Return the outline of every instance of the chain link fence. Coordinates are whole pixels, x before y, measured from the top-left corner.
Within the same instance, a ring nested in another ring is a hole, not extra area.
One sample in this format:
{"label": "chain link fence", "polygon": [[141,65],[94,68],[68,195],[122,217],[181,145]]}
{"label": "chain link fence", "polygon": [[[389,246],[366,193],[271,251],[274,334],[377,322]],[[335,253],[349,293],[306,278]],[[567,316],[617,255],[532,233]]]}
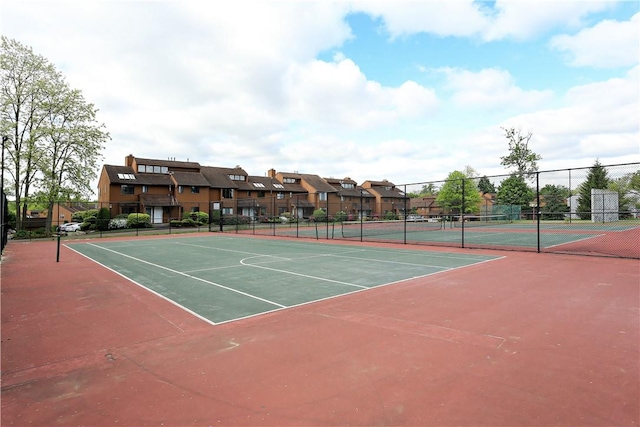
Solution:
{"label": "chain link fence", "polygon": [[146,196],[145,202],[113,203],[79,202],[55,204],[50,215],[35,215],[24,222],[17,238],[36,237],[42,230],[71,235],[93,234],[99,236],[165,234],[211,231],[313,239],[337,239],[469,248],[479,248],[579,254],[640,259],[640,163],[537,172],[533,174],[464,178],[396,185],[397,193],[376,197],[364,189],[332,194],[267,194],[253,198],[232,198],[203,203],[181,201],[159,197]]}
{"label": "chain link fence", "polygon": [[283,203],[281,211],[268,206],[279,203],[273,199],[237,201],[236,217],[227,219],[223,230],[242,233],[321,239],[339,239],[468,248],[478,248],[589,255],[640,259],[640,163],[627,164],[547,171],[520,175],[516,174],[413,183],[400,185],[402,197],[372,201],[363,197],[322,202],[310,210],[291,210],[300,203]]}

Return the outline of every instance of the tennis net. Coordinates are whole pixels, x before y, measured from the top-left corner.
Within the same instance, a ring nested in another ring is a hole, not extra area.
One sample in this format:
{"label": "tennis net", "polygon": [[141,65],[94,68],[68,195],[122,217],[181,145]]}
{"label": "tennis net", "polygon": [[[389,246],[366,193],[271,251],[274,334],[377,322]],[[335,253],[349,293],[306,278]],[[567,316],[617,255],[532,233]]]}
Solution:
{"label": "tennis net", "polygon": [[511,216],[504,214],[494,214],[492,215],[464,215],[462,218],[458,217],[457,220],[452,221],[452,226],[455,228],[459,228],[463,227],[463,219],[464,221],[464,227],[475,227],[490,226],[506,224],[512,223]]}
{"label": "tennis net", "polygon": [[421,221],[387,220],[381,221],[347,222],[342,223],[341,232],[343,238],[348,238],[372,236],[387,235],[401,235],[405,233],[413,233],[427,231],[442,230],[442,223],[439,221]]}

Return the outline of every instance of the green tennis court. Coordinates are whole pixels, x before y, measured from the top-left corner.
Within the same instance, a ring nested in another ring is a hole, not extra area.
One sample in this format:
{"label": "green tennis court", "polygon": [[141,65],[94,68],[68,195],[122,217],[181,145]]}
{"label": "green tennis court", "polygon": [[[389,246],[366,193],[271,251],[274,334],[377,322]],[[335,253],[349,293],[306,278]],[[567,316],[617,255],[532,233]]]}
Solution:
{"label": "green tennis court", "polygon": [[122,241],[76,243],[66,246],[211,323],[221,323],[343,295],[497,259],[500,257],[477,254],[466,254],[328,244],[308,241],[289,241],[214,234],[206,236]]}

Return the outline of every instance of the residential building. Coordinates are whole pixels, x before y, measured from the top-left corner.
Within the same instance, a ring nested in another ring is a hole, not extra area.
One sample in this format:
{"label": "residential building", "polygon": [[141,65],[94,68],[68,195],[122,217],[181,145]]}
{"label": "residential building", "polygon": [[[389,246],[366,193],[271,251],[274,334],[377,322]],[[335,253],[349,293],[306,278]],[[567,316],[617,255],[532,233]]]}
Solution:
{"label": "residential building", "polygon": [[394,184],[386,180],[381,181],[365,181],[362,185],[362,187],[371,193],[375,198],[375,205],[374,212],[377,213],[382,219],[389,212],[393,212],[395,215],[404,216],[409,209],[409,199],[404,192]]}
{"label": "residential building", "polygon": [[409,202],[402,190],[389,181],[366,181],[360,186],[349,177],[341,179],[323,178],[317,175],[294,172],[279,172],[271,168],[265,176],[251,176],[240,166],[231,168],[203,166],[196,162],[139,158],[127,155],[123,166],[104,165],[98,183],[98,199],[100,207],[108,206],[112,217],[122,214],[141,212],[149,214],[153,224],[166,223],[173,219],[181,219],[186,213],[219,209],[223,215],[241,215],[255,220],[287,213],[296,218],[310,218],[316,209],[322,209],[331,217],[342,211],[351,219],[383,217],[388,211],[401,216],[409,207]]}

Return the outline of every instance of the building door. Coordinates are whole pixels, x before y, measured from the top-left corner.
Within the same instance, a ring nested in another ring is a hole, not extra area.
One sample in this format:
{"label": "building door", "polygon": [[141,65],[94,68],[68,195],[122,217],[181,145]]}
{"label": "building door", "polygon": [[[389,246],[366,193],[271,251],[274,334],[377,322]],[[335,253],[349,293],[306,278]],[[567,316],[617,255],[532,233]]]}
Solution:
{"label": "building door", "polygon": [[163,208],[161,207],[148,207],[146,208],[146,212],[151,218],[151,223],[154,224],[161,224],[163,221]]}

